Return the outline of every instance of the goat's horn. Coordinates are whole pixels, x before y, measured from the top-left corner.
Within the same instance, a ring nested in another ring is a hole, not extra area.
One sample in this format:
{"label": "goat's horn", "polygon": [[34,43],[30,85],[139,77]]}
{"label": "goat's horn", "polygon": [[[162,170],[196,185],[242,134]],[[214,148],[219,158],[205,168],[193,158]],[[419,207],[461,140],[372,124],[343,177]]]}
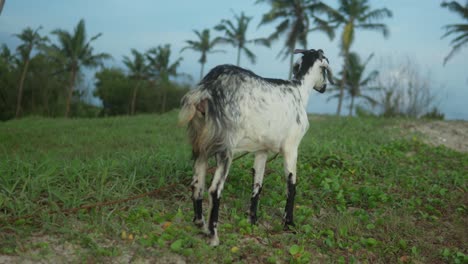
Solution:
{"label": "goat's horn", "polygon": [[302,53],[306,52],[308,50],[300,49],[295,49],[293,53],[295,54]]}
{"label": "goat's horn", "polygon": [[330,84],[334,84],[333,78],[333,74],[331,69],[328,64],[328,62],[325,67],[327,71],[327,78]]}

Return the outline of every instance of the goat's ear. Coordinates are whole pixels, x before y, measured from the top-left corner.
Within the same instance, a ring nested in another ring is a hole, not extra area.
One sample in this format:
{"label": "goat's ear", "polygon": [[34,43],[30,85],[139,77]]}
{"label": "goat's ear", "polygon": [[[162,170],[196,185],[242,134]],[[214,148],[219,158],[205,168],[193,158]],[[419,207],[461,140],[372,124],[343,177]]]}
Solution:
{"label": "goat's ear", "polygon": [[325,58],[323,51],[324,50],[318,49],[320,50],[317,50],[319,57],[319,58],[321,61],[324,57]]}
{"label": "goat's ear", "polygon": [[300,65],[299,63],[295,63],[293,66],[293,74],[296,78],[298,71],[299,73]]}

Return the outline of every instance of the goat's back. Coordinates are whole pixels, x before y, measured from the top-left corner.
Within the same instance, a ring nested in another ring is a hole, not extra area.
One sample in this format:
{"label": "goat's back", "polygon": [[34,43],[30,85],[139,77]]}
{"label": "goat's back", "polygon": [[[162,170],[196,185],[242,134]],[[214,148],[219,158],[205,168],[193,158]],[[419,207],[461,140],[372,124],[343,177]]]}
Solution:
{"label": "goat's back", "polygon": [[222,65],[212,69],[203,79],[197,88],[186,95],[182,101],[182,108],[179,118],[189,122],[188,130],[192,145],[194,149],[194,154],[201,153],[208,155],[227,148],[254,151],[265,148],[275,150],[280,147],[281,137],[288,137],[293,127],[303,126],[307,119],[300,97],[297,82],[263,78],[245,69],[231,65]]}

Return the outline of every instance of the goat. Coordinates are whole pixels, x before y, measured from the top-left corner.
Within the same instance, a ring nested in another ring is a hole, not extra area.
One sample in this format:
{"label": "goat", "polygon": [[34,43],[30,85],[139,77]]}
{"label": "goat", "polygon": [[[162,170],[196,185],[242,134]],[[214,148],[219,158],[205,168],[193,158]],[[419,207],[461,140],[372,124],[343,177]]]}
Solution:
{"label": "goat", "polygon": [[[312,88],[322,93],[326,90],[326,75],[332,84],[332,73],[322,50],[294,50],[302,55],[293,66],[294,80],[286,80],[263,78],[246,69],[231,65],[221,65],[214,68],[202,79],[197,88],[188,92],[181,100],[182,107],[179,116],[179,123],[183,125],[188,123],[188,132],[194,160],[194,174],[191,186],[194,211],[194,221],[197,226],[204,227],[210,237],[210,244],[216,247],[219,243],[217,228],[221,193],[231,165],[233,155],[238,152],[254,152],[255,156],[253,172],[254,176],[249,218],[251,223],[255,224],[257,220],[257,206],[262,187],[263,179],[268,152],[281,153],[284,157],[284,169],[287,181],[287,199],[284,218],[284,227],[294,226],[293,217],[294,198],[296,191],[296,165],[299,145],[309,126],[306,108]],[[208,226],[206,226],[202,212],[202,203],[208,160],[212,155],[216,158],[217,166],[209,189],[210,203]]]}

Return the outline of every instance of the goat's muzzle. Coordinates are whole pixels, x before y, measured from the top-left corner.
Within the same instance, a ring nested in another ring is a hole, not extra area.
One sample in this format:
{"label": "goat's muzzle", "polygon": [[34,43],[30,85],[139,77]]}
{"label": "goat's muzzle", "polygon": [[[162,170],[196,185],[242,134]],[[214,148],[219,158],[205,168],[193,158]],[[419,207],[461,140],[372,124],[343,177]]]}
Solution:
{"label": "goat's muzzle", "polygon": [[326,88],[327,84],[322,85],[324,86],[318,87],[314,86],[314,89],[320,93],[324,93],[326,90]]}

